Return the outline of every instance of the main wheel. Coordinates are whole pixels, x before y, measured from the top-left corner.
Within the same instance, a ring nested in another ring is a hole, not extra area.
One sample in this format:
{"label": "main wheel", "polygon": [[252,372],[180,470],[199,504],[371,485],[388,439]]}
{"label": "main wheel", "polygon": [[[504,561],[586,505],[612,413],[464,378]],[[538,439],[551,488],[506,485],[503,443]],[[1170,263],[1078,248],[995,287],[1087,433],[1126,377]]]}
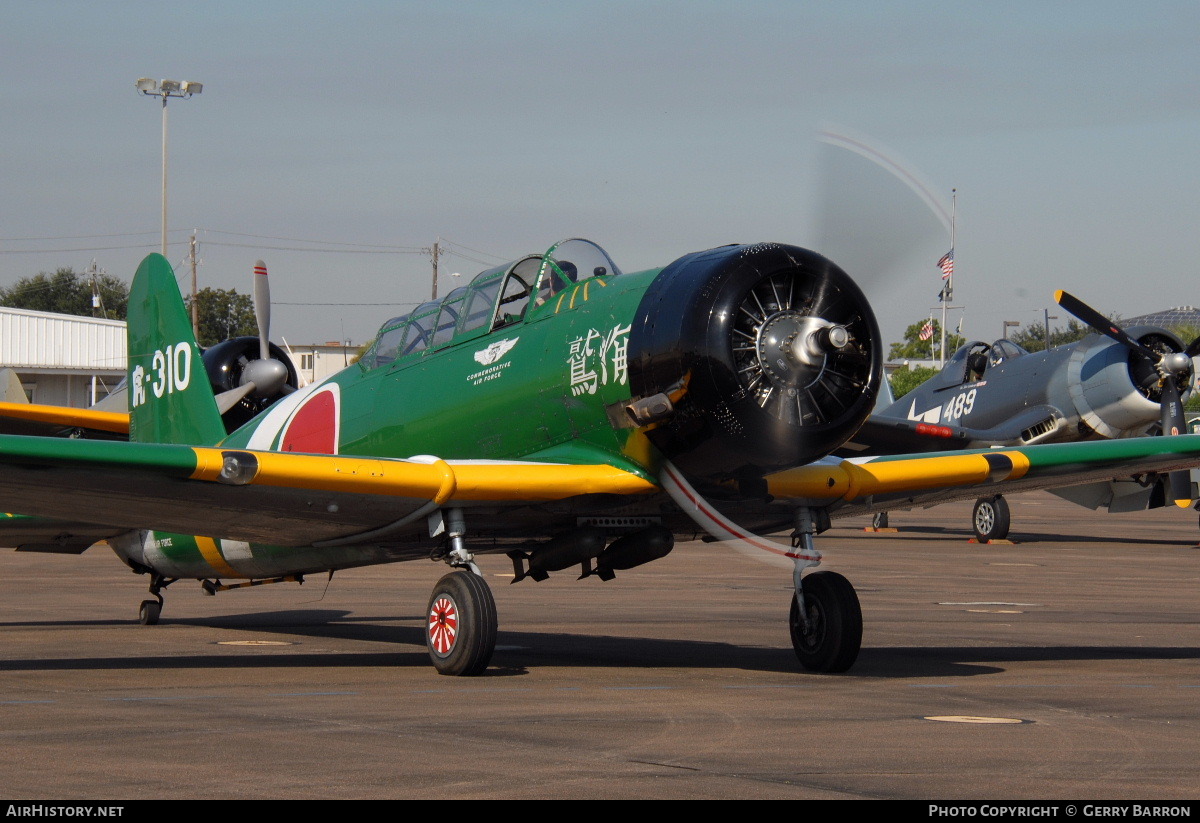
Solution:
{"label": "main wheel", "polygon": [[139,611],[139,622],[143,625],[154,625],[158,623],[161,611],[161,604],[156,600],[145,600],[140,604]]}
{"label": "main wheel", "polygon": [[497,630],[497,617],[495,603],[489,587],[482,577],[470,572],[456,571],[446,575],[438,581],[432,592],[427,613],[427,644],[433,665],[440,674],[460,676],[477,675],[485,670],[495,649]]}
{"label": "main wheel", "polygon": [[846,578],[834,572],[819,571],[804,577],[802,582],[808,627],[801,624],[798,600],[793,595],[789,619],[790,631],[794,649],[801,664],[810,671],[825,673],[835,673],[847,671],[855,661],[861,646],[862,630],[862,616],[858,598],[852,586]]}
{"label": "main wheel", "polygon": [[972,518],[974,532],[977,540],[982,543],[1007,538],[1010,526],[1010,511],[1006,500],[1001,494],[993,497],[978,499],[974,506]]}
{"label": "main wheel", "polygon": [[889,528],[889,521],[888,512],[884,511],[874,513],[872,517],[872,527],[876,529]]}

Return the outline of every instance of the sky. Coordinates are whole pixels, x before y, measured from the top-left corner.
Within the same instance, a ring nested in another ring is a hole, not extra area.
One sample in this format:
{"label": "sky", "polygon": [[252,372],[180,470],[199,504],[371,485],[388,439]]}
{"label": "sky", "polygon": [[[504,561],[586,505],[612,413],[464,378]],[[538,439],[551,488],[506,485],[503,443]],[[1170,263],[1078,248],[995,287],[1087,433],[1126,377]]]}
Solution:
{"label": "sky", "polygon": [[[188,289],[187,238],[198,232],[200,285],[249,292],[252,266],[261,257],[272,273],[272,338],[293,344],[370,339],[381,323],[429,297],[431,246],[441,239],[440,295],[486,268],[579,235],[600,243],[626,272],[661,266],[687,253],[728,243],[775,241],[815,248],[843,266],[862,286],[876,309],[886,346],[938,305],[939,260],[952,238],[929,204],[893,173],[919,182],[954,220],[956,271],[951,321],[969,338],[996,339],[1004,321],[1066,323],[1052,293],[1063,288],[1103,312],[1125,317],[1200,302],[1200,4],[1193,2],[810,2],[806,0],[545,2],[197,2],[185,7],[133,1],[6,0],[0,6],[0,286],[58,267],[98,268],[127,280],[160,242],[162,108],[134,88],[138,77],[203,82],[201,95],[169,102],[169,257]],[[822,132],[868,144],[877,163],[820,138]]]}

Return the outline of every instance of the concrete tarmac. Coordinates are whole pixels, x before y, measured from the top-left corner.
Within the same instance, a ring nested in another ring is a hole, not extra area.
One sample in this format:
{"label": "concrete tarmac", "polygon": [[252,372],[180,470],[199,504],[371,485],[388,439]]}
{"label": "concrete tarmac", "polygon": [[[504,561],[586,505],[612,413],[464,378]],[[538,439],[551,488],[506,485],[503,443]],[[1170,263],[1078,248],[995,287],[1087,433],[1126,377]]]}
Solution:
{"label": "concrete tarmac", "polygon": [[510,586],[512,566],[504,556],[481,556],[500,614],[499,646],[487,674],[474,678],[439,677],[429,665],[421,628],[430,588],[445,567],[426,561],[343,572],[334,576],[204,596],[197,582],[181,581],[168,588],[161,624],[141,627],[135,617],[149,580],[132,574],[102,545],[79,557],[0,552],[0,796],[27,799],[129,800],[149,798],[742,798],[1163,800],[1200,798],[1200,536],[1195,512],[1169,509],[1123,515],[1093,513],[1038,492],[1012,498],[1015,545],[971,545],[968,503],[891,515],[897,534],[865,534],[866,518],[841,521],[817,540],[828,569],[844,573],[857,587],[866,623],[860,660],[846,676],[811,675],[800,670],[787,635],[790,572],[719,546],[684,542],[668,557],[604,582],[567,573]]}

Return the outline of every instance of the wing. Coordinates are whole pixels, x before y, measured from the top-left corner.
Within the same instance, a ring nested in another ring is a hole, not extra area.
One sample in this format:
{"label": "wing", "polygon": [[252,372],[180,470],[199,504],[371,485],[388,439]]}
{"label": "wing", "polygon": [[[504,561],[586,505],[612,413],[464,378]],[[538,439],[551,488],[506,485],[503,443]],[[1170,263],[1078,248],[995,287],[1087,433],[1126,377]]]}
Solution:
{"label": "wing", "polygon": [[768,492],[781,502],[803,500],[834,508],[843,515],[969,499],[987,494],[1063,487],[1185,469],[1200,465],[1200,434],[1168,437],[1153,437],[930,454],[832,460],[768,476]]}
{"label": "wing", "polygon": [[576,465],[495,461],[446,461],[433,458],[406,460],[197,448],[188,446],[11,436],[0,436],[0,508],[23,514],[124,529],[136,528],[290,546],[366,542],[411,525],[413,530],[424,527],[423,516],[442,506],[489,507],[500,510],[594,495],[636,495],[657,491],[657,485],[638,473],[607,464]]}
{"label": "wing", "polygon": [[32,517],[0,512],[0,546],[13,547],[20,551],[72,554],[80,554],[97,542],[118,535],[121,530],[110,527],[81,523],[72,520]]}
{"label": "wing", "polygon": [[128,413],[14,402],[0,402],[0,431],[10,434],[21,434],[51,436],[80,429],[108,437],[127,436],[129,431],[129,417]]}

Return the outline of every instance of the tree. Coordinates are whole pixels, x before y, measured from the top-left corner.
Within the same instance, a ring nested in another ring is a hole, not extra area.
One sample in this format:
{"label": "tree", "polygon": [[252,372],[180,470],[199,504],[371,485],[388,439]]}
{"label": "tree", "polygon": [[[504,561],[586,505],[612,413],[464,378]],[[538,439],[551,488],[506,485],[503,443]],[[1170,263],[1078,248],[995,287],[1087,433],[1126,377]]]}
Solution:
{"label": "tree", "polygon": [[[21,278],[12,287],[0,288],[0,306],[83,316],[103,316],[112,319],[125,319],[129,292],[128,286],[120,279],[106,273],[97,273],[94,278],[86,273],[75,273],[71,267],[60,268],[53,274],[41,272],[32,277]],[[98,290],[101,307],[93,308],[93,281]]]}
{"label": "tree", "polygon": [[[1022,327],[1009,335],[1009,340],[1029,352],[1037,352],[1045,350],[1046,329],[1044,323],[1033,323]],[[1066,329],[1052,329],[1050,335],[1050,344],[1052,348],[1078,341],[1094,330],[1089,326],[1074,318],[1069,318]],[[1119,317],[1110,314],[1109,319],[1115,324],[1119,324]]]}
{"label": "tree", "polygon": [[[248,335],[257,336],[258,331],[251,297],[237,293],[236,288],[231,290],[204,288],[197,293],[196,299],[197,309],[198,343],[206,348],[229,338]],[[185,301],[190,314],[191,302],[190,295]]]}
{"label": "tree", "polygon": [[[934,359],[941,342],[940,322],[936,320],[919,320],[906,328],[903,342],[892,343],[888,356],[888,360],[929,360]],[[966,342],[960,334],[948,334],[946,342],[948,356]],[[924,340],[920,339],[921,330],[929,323],[933,329],[932,338]]]}
{"label": "tree", "polygon": [[938,373],[938,369],[929,367],[917,367],[912,369],[901,368],[892,373],[889,379],[892,389],[894,398],[898,399],[919,386]]}

